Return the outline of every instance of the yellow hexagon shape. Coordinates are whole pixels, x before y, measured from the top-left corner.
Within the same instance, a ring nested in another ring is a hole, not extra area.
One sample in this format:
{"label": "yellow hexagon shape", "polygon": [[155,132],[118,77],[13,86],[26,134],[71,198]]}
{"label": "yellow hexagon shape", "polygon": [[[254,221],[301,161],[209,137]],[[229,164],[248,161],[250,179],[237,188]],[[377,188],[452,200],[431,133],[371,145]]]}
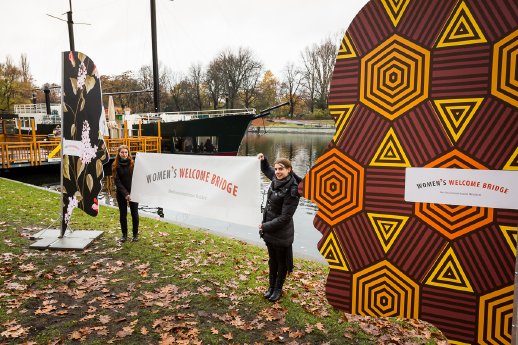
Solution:
{"label": "yellow hexagon shape", "polygon": [[[430,65],[430,53],[426,49],[395,34],[361,59],[360,102],[391,120],[396,118],[423,101],[428,98]],[[397,93],[393,90],[397,84]]]}

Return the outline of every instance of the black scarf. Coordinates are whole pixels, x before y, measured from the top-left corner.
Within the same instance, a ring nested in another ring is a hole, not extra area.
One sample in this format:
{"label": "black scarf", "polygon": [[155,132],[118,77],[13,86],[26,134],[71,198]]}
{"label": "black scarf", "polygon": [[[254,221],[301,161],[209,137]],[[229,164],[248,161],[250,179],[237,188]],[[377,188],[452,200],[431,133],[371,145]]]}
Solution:
{"label": "black scarf", "polygon": [[281,180],[279,180],[275,177],[272,182],[273,186],[273,189],[277,190],[283,187],[291,181],[292,177],[291,173],[290,175],[289,175],[285,178]]}

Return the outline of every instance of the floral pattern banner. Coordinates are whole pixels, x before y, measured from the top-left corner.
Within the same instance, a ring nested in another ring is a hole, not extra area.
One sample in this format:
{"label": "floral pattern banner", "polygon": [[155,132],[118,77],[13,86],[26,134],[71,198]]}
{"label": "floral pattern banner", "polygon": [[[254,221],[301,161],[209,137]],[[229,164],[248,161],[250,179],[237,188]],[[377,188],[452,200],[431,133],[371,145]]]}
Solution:
{"label": "floral pattern banner", "polygon": [[[63,52],[63,127],[62,131],[63,139],[63,149],[62,172],[63,178],[62,195],[63,201],[62,236],[66,230],[74,208],[79,208],[91,216],[96,216],[99,210],[98,203],[98,195],[101,189],[101,181],[104,175],[102,166],[109,161],[109,157],[102,133],[105,117],[102,104],[100,79],[96,66],[90,58],[81,52],[69,51],[71,52]],[[74,150],[67,150],[67,147],[74,147]]]}

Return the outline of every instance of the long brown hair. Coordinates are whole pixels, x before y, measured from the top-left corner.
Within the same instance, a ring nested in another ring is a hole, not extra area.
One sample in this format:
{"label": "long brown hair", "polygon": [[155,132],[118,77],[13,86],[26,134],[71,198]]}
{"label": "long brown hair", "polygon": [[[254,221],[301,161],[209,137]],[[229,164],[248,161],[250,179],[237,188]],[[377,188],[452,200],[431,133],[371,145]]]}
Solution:
{"label": "long brown hair", "polygon": [[128,157],[130,168],[130,172],[133,172],[134,165],[134,161],[130,153],[129,147],[126,145],[121,145],[118,147],[117,154],[115,160],[112,165],[112,176],[115,177],[117,173],[117,168],[119,167],[120,163],[120,151],[125,148],[128,152]]}

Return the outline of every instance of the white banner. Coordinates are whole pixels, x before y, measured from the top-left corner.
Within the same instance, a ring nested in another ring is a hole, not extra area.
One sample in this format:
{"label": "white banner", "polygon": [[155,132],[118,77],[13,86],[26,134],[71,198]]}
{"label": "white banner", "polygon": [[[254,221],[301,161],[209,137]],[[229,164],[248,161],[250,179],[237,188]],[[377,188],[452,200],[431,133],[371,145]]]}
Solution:
{"label": "white banner", "polygon": [[407,168],[405,179],[405,201],[447,204],[509,209],[518,209],[518,171],[460,169],[435,168]]}
{"label": "white banner", "polygon": [[132,184],[131,197],[133,201],[149,206],[161,207],[188,214],[256,227],[261,223],[260,200],[260,169],[259,160],[255,157],[238,157],[170,154],[144,153],[139,152],[136,157]]}

